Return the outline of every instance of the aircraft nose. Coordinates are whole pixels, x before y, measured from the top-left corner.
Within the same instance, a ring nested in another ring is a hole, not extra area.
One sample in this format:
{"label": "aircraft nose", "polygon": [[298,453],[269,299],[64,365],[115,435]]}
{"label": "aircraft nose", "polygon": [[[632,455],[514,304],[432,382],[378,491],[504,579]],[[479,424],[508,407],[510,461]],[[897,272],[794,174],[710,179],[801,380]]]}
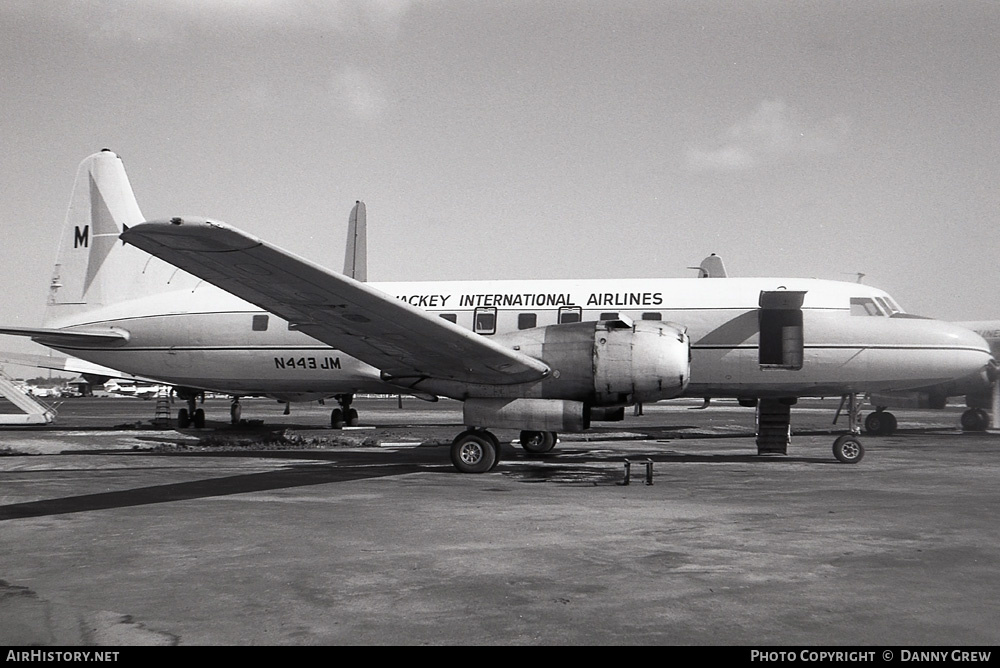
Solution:
{"label": "aircraft nose", "polygon": [[944,335],[954,346],[983,353],[992,360],[992,356],[989,344],[982,336],[971,330],[961,326],[948,323],[942,323],[944,326]]}
{"label": "aircraft nose", "polygon": [[941,323],[943,337],[949,347],[956,351],[958,359],[965,363],[975,365],[978,370],[984,372],[991,381],[1000,376],[1000,372],[997,361],[993,358],[990,346],[984,338],[972,330],[948,323]]}

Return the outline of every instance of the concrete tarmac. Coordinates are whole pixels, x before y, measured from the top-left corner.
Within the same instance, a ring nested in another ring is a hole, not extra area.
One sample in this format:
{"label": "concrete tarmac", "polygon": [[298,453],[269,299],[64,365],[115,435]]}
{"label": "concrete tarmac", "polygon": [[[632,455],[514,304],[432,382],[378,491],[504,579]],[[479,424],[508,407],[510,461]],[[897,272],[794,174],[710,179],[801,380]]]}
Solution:
{"label": "concrete tarmac", "polygon": [[[837,429],[830,425],[837,402],[802,402],[793,411],[794,438],[787,456],[757,457],[752,438],[753,410],[724,403],[694,412],[695,401],[645,406],[645,415],[606,425],[590,436],[564,436],[554,456],[534,457],[506,444],[502,463],[488,475],[461,475],[450,465],[447,444],[461,429],[459,405],[358,401],[363,421],[381,427],[343,432],[345,444],[328,440],[341,435],[323,427],[330,406],[298,409],[285,417],[273,402],[244,402],[243,417],[262,416],[283,433],[282,443],[254,447],[220,421],[203,430],[156,430],[122,424],[152,418],[150,401],[68,400],[52,428],[0,431],[0,645],[552,645],[854,645],[875,646],[992,645],[1000,642],[1000,457],[1000,437],[994,433],[963,434],[956,427],[960,411],[896,411],[902,430],[892,437],[865,437],[866,457],[857,465],[839,464],[830,451]],[[207,402],[211,417],[229,416],[226,401]],[[209,436],[232,436],[232,444],[198,445]],[[625,458],[633,460],[631,485],[623,486]],[[644,459],[653,461],[653,485],[645,485]]]}

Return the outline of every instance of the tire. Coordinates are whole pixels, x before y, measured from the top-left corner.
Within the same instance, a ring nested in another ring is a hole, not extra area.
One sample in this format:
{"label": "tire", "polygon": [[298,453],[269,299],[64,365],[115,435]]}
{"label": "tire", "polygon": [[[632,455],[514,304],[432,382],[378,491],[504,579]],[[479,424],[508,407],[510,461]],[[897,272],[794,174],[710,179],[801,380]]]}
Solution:
{"label": "tire", "polygon": [[241,406],[238,402],[231,405],[231,425],[239,425],[241,417]]}
{"label": "tire", "polygon": [[184,429],[189,427],[191,423],[191,419],[188,410],[185,408],[183,408],[178,411],[177,423],[178,421],[178,428]]}
{"label": "tire", "polygon": [[498,460],[496,447],[490,438],[474,432],[465,432],[454,439],[451,449],[451,459],[453,464],[458,471],[464,473],[484,473],[490,471],[496,464]]}
{"label": "tire", "polygon": [[342,429],[344,425],[344,418],[342,410],[338,408],[336,408],[331,411],[331,427],[334,429]]}
{"label": "tire", "polygon": [[522,431],[520,434],[520,446],[527,452],[533,454],[543,454],[551,451],[554,447],[558,436],[555,432],[539,431]]}
{"label": "tire", "polygon": [[971,408],[963,412],[961,419],[961,424],[963,431],[968,431],[977,432],[984,431],[988,428],[989,422],[989,417],[987,413],[981,409]]}
{"label": "tire", "polygon": [[891,413],[885,411],[883,421],[884,419],[885,424],[881,435],[886,436],[890,436],[894,434],[898,426],[898,422],[895,416]]}
{"label": "tire", "polygon": [[479,435],[488,438],[493,445],[495,450],[495,459],[493,464],[490,468],[491,471],[497,467],[502,458],[502,447],[497,437],[491,432],[484,430],[476,432]]}
{"label": "tire", "polygon": [[833,455],[842,463],[854,464],[860,462],[864,455],[864,448],[860,441],[854,435],[845,435],[836,439],[833,445]]}
{"label": "tire", "polygon": [[198,429],[201,429],[205,427],[205,414],[203,409],[197,409],[194,413],[192,418],[193,426]]}
{"label": "tire", "polygon": [[347,426],[353,427],[357,427],[359,423],[359,417],[358,413],[356,409],[351,408],[347,412],[346,420]]}
{"label": "tire", "polygon": [[883,427],[883,412],[874,412],[869,414],[865,420],[865,430],[867,434],[874,435],[880,434]]}
{"label": "tire", "polygon": [[892,413],[884,411],[877,411],[868,415],[865,421],[865,430],[868,435],[889,436],[895,432],[898,425],[896,418]]}

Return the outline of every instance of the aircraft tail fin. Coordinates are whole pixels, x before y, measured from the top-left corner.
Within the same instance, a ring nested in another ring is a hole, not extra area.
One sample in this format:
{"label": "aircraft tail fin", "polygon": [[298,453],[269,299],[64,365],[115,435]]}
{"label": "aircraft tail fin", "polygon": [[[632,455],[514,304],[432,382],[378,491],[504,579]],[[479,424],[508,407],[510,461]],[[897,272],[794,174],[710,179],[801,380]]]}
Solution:
{"label": "aircraft tail fin", "polygon": [[705,258],[697,269],[699,272],[699,278],[726,278],[727,274],[722,258],[713,253]]}
{"label": "aircraft tail fin", "polygon": [[357,201],[350,214],[345,257],[344,274],[359,281],[365,282],[367,278],[366,212],[365,202]]}
{"label": "aircraft tail fin", "polygon": [[[172,289],[162,275],[154,278],[149,270],[150,256],[139,249],[124,244],[118,237],[122,232],[144,220],[120,157],[107,148],[84,159],[79,166],[64,226],[43,324],[48,327],[64,326],[78,320],[80,314],[151,292]],[[162,274],[164,268],[161,264],[157,273]]]}

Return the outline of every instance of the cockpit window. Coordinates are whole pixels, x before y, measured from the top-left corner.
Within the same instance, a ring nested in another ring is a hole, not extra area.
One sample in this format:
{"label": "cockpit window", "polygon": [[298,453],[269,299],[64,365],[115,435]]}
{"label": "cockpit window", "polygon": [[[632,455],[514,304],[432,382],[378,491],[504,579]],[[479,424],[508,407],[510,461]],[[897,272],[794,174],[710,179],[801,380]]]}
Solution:
{"label": "cockpit window", "polygon": [[869,298],[855,297],[850,300],[852,316],[882,316],[886,315],[880,309],[873,299]]}
{"label": "cockpit window", "polygon": [[885,312],[891,317],[902,311],[889,297],[876,297],[876,300]]}
{"label": "cockpit window", "polygon": [[884,306],[886,306],[886,310],[891,316],[900,313],[904,313],[903,309],[889,296],[887,295],[879,299]]}

